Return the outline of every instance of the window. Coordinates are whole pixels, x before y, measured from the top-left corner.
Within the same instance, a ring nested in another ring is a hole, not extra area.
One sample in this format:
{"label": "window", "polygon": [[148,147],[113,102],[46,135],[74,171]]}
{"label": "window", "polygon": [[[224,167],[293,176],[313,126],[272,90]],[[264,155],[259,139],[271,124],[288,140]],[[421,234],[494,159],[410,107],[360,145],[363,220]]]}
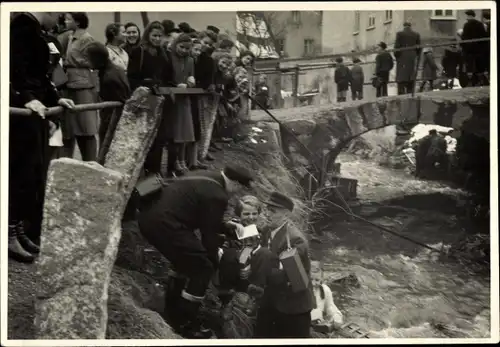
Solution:
{"label": "window", "polygon": [[440,20],[456,20],[456,10],[445,9],[442,9],[438,10],[432,10],[431,17],[431,19]]}
{"label": "window", "polygon": [[375,15],[369,15],[368,18],[368,23],[367,30],[372,29],[375,27]]}
{"label": "window", "polygon": [[359,11],[355,11],[354,18],[354,25],[353,32],[354,34],[358,34],[360,30],[360,13]]}
{"label": "window", "polygon": [[386,10],[385,13],[385,23],[391,22],[393,18],[393,11],[391,10]]}
{"label": "window", "polygon": [[300,22],[300,11],[292,11],[292,22],[295,24],[299,24]]}
{"label": "window", "polygon": [[304,42],[304,55],[306,56],[314,54],[314,40],[312,39],[305,39]]}

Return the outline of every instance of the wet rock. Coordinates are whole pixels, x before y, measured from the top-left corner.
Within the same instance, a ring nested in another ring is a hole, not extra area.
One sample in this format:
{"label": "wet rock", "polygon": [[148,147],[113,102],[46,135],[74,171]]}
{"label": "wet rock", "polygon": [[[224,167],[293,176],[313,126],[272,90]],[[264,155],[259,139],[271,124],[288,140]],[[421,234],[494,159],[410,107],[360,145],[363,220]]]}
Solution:
{"label": "wet rock", "polygon": [[106,336],[108,287],[120,237],[121,204],[123,205],[123,187],[124,179],[121,174],[94,163],[81,162],[73,159],[64,158],[52,161],[48,173],[41,244],[41,253],[37,264],[38,288],[35,307],[36,311],[35,328],[39,339],[101,339]]}
{"label": "wet rock", "polygon": [[349,272],[338,272],[332,274],[325,279],[325,283],[332,289],[341,287],[345,289],[348,288],[360,288],[360,283],[355,273]]}
{"label": "wet rock", "polygon": [[306,119],[298,119],[296,120],[288,121],[283,124],[296,133],[301,134],[311,134],[316,126],[316,124],[314,120]]}

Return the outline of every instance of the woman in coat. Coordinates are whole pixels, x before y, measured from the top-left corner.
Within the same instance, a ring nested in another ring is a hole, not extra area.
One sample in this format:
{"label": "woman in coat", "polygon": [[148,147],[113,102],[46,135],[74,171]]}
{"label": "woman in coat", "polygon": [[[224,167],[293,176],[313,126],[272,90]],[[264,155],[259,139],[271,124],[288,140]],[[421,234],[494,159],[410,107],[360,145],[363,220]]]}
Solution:
{"label": "woman in coat", "polygon": [[[175,173],[177,176],[186,174],[189,170],[186,163],[186,150],[187,144],[195,143],[195,138],[191,106],[191,99],[189,95],[176,95],[173,107],[169,109],[164,108],[164,117],[167,124],[166,128],[167,132],[166,137],[169,141],[168,156],[168,174]],[[180,88],[191,88],[195,86],[194,69],[194,63],[193,59],[190,55],[192,46],[192,42],[189,34],[182,34],[173,41],[170,51],[165,52],[168,58],[167,64],[173,72],[171,79],[167,82]],[[173,157],[176,157],[175,163]]]}
{"label": "woman in coat", "polygon": [[[190,170],[202,169],[206,169],[209,167],[202,163],[200,158],[198,156],[198,143],[201,139],[201,116],[199,108],[198,98],[202,96],[198,95],[194,95],[190,97],[191,99],[191,103],[193,126],[194,128],[195,142],[189,145],[187,149],[187,164]],[[199,58],[202,52],[202,43],[200,39],[196,38],[197,39],[192,39],[192,43],[191,56],[194,62],[195,76],[195,80],[198,85],[196,68],[197,69]]]}
{"label": "woman in coat", "polygon": [[434,59],[432,52],[432,48],[426,46],[423,50],[423,64],[422,79],[423,81],[420,87],[419,92],[423,92],[426,84],[429,83],[431,92],[434,88],[434,82],[437,78],[437,73],[438,67]]}
{"label": "woman in coat", "polygon": [[[127,74],[132,92],[139,86],[151,87],[156,84],[166,85],[165,80],[171,80],[170,75],[171,71],[168,71],[166,61],[167,58],[160,46],[164,31],[162,25],[157,21],[153,21],[145,29],[139,46],[135,47],[130,53]],[[168,126],[163,118],[159,129],[144,164],[144,169],[147,174],[152,174],[161,173],[161,164],[163,151],[163,147],[166,141],[165,135],[166,131],[164,127]],[[166,98],[164,104],[164,110],[171,108],[171,100]]]}
{"label": "woman in coat", "polygon": [[[87,31],[89,24],[88,15],[83,12],[73,12],[65,14],[65,25],[72,31],[68,34],[67,41],[61,44],[66,48],[64,63],[68,80],[66,84],[66,91],[69,98],[73,100],[76,105],[81,104],[94,103],[98,101],[98,80],[97,73],[93,71],[86,51],[88,45],[95,40]],[[67,113],[63,119],[63,130],[65,146],[64,156],[73,157],[76,139],[83,161],[95,161],[97,157],[97,141],[96,136],[98,132],[98,113],[95,109],[76,113]]]}
{"label": "woman in coat", "polygon": [[[118,101],[124,103],[129,99],[131,92],[127,77],[123,69],[113,64],[109,56],[109,51],[106,46],[98,42],[94,42],[88,46],[88,55],[93,67],[99,71],[100,91],[99,95],[102,101]],[[101,110],[101,121],[99,129],[99,163],[104,164],[104,158],[109,148],[112,137],[109,137],[105,142],[107,133],[111,136],[113,135],[117,124],[121,115],[123,108],[110,108]]]}

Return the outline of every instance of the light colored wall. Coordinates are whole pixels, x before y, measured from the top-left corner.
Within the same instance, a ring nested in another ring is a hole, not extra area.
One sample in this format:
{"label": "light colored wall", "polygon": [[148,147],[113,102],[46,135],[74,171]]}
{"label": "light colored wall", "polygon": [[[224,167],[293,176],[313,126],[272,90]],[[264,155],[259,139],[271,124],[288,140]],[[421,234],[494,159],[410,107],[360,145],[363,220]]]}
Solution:
{"label": "light colored wall", "polygon": [[[292,25],[290,22],[287,26],[286,31],[285,50],[290,58],[302,57],[304,53],[304,39],[313,39],[316,45],[321,46],[321,26],[319,20],[318,15],[308,11],[300,11],[301,24],[298,26]],[[280,17],[280,20],[286,22],[291,20],[292,16],[291,11],[283,11]]]}
{"label": "light colored wall", "polygon": [[[201,30],[205,29],[207,25],[213,25],[219,28],[223,32],[228,31],[232,37],[236,31],[236,25],[235,20],[236,12],[148,12],[150,22],[156,20],[160,20],[169,19],[174,21],[176,25],[182,22],[188,22],[195,30]],[[89,19],[90,23],[88,32],[95,38],[100,41],[105,41],[104,33],[106,25],[114,21],[114,12],[88,12]],[[121,22],[124,24],[128,22],[135,22],[143,32],[143,24],[140,12],[121,12]]]}

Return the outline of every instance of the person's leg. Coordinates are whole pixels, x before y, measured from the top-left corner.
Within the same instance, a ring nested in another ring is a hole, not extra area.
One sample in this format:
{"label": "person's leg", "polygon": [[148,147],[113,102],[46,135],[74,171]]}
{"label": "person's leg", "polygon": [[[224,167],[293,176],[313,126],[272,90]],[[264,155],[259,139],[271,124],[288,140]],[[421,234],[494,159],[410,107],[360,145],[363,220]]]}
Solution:
{"label": "person's leg", "polygon": [[96,161],[97,159],[97,140],[95,135],[89,135],[87,136],[76,136],[76,140],[78,144],[81,154],[83,162],[84,161]]}
{"label": "person's leg", "polygon": [[255,329],[254,332],[254,338],[269,338],[278,337],[276,334],[277,312],[274,308],[265,305],[261,305],[258,310]]}
{"label": "person's leg", "polygon": [[183,172],[184,174],[188,172],[189,170],[186,163],[186,143],[180,143],[176,144],[178,160],[177,159],[176,169],[179,171]]}
{"label": "person's leg", "polygon": [[382,96],[388,96],[388,84],[385,82],[383,82],[382,85]]}
{"label": "person's leg", "polygon": [[100,113],[100,121],[98,134],[99,136],[99,152],[101,152],[103,144],[110,122],[113,113],[113,109],[102,109]]}
{"label": "person's leg", "polygon": [[363,99],[363,86],[361,86],[361,87],[358,91],[358,99],[361,100]]}
{"label": "person's leg", "polygon": [[76,141],[75,137],[71,137],[73,138],[69,138],[63,139],[63,146],[60,151],[61,155],[61,157],[72,158],[73,158],[75,149]]}
{"label": "person's leg", "polygon": [[176,165],[178,158],[178,154],[177,152],[178,148],[175,143],[171,142],[169,142],[167,148],[168,148],[167,169],[167,176],[171,176],[172,174],[181,175],[182,175],[182,172],[178,171],[177,170]]}
{"label": "person's leg", "polygon": [[219,96],[214,96],[209,98],[208,103],[205,108],[204,112],[206,112],[206,129],[205,137],[203,140],[201,151],[201,158],[207,157],[208,151],[212,137],[213,130],[219,103]]}
{"label": "person's leg", "polygon": [[402,95],[406,93],[405,86],[404,82],[399,82],[397,83],[398,95]]}
{"label": "person's leg", "polygon": [[419,92],[423,92],[426,84],[427,84],[427,80],[423,80],[425,81],[422,81],[421,86],[420,84]]}
{"label": "person's leg", "polygon": [[[159,140],[156,138],[153,143],[148,153],[144,163],[144,169],[147,174],[161,173],[161,164],[163,152],[163,147]],[[170,152],[169,155],[170,157]]]}
{"label": "person's leg", "polygon": [[382,96],[382,85],[381,85],[377,87],[376,90],[376,96],[377,98]]}

